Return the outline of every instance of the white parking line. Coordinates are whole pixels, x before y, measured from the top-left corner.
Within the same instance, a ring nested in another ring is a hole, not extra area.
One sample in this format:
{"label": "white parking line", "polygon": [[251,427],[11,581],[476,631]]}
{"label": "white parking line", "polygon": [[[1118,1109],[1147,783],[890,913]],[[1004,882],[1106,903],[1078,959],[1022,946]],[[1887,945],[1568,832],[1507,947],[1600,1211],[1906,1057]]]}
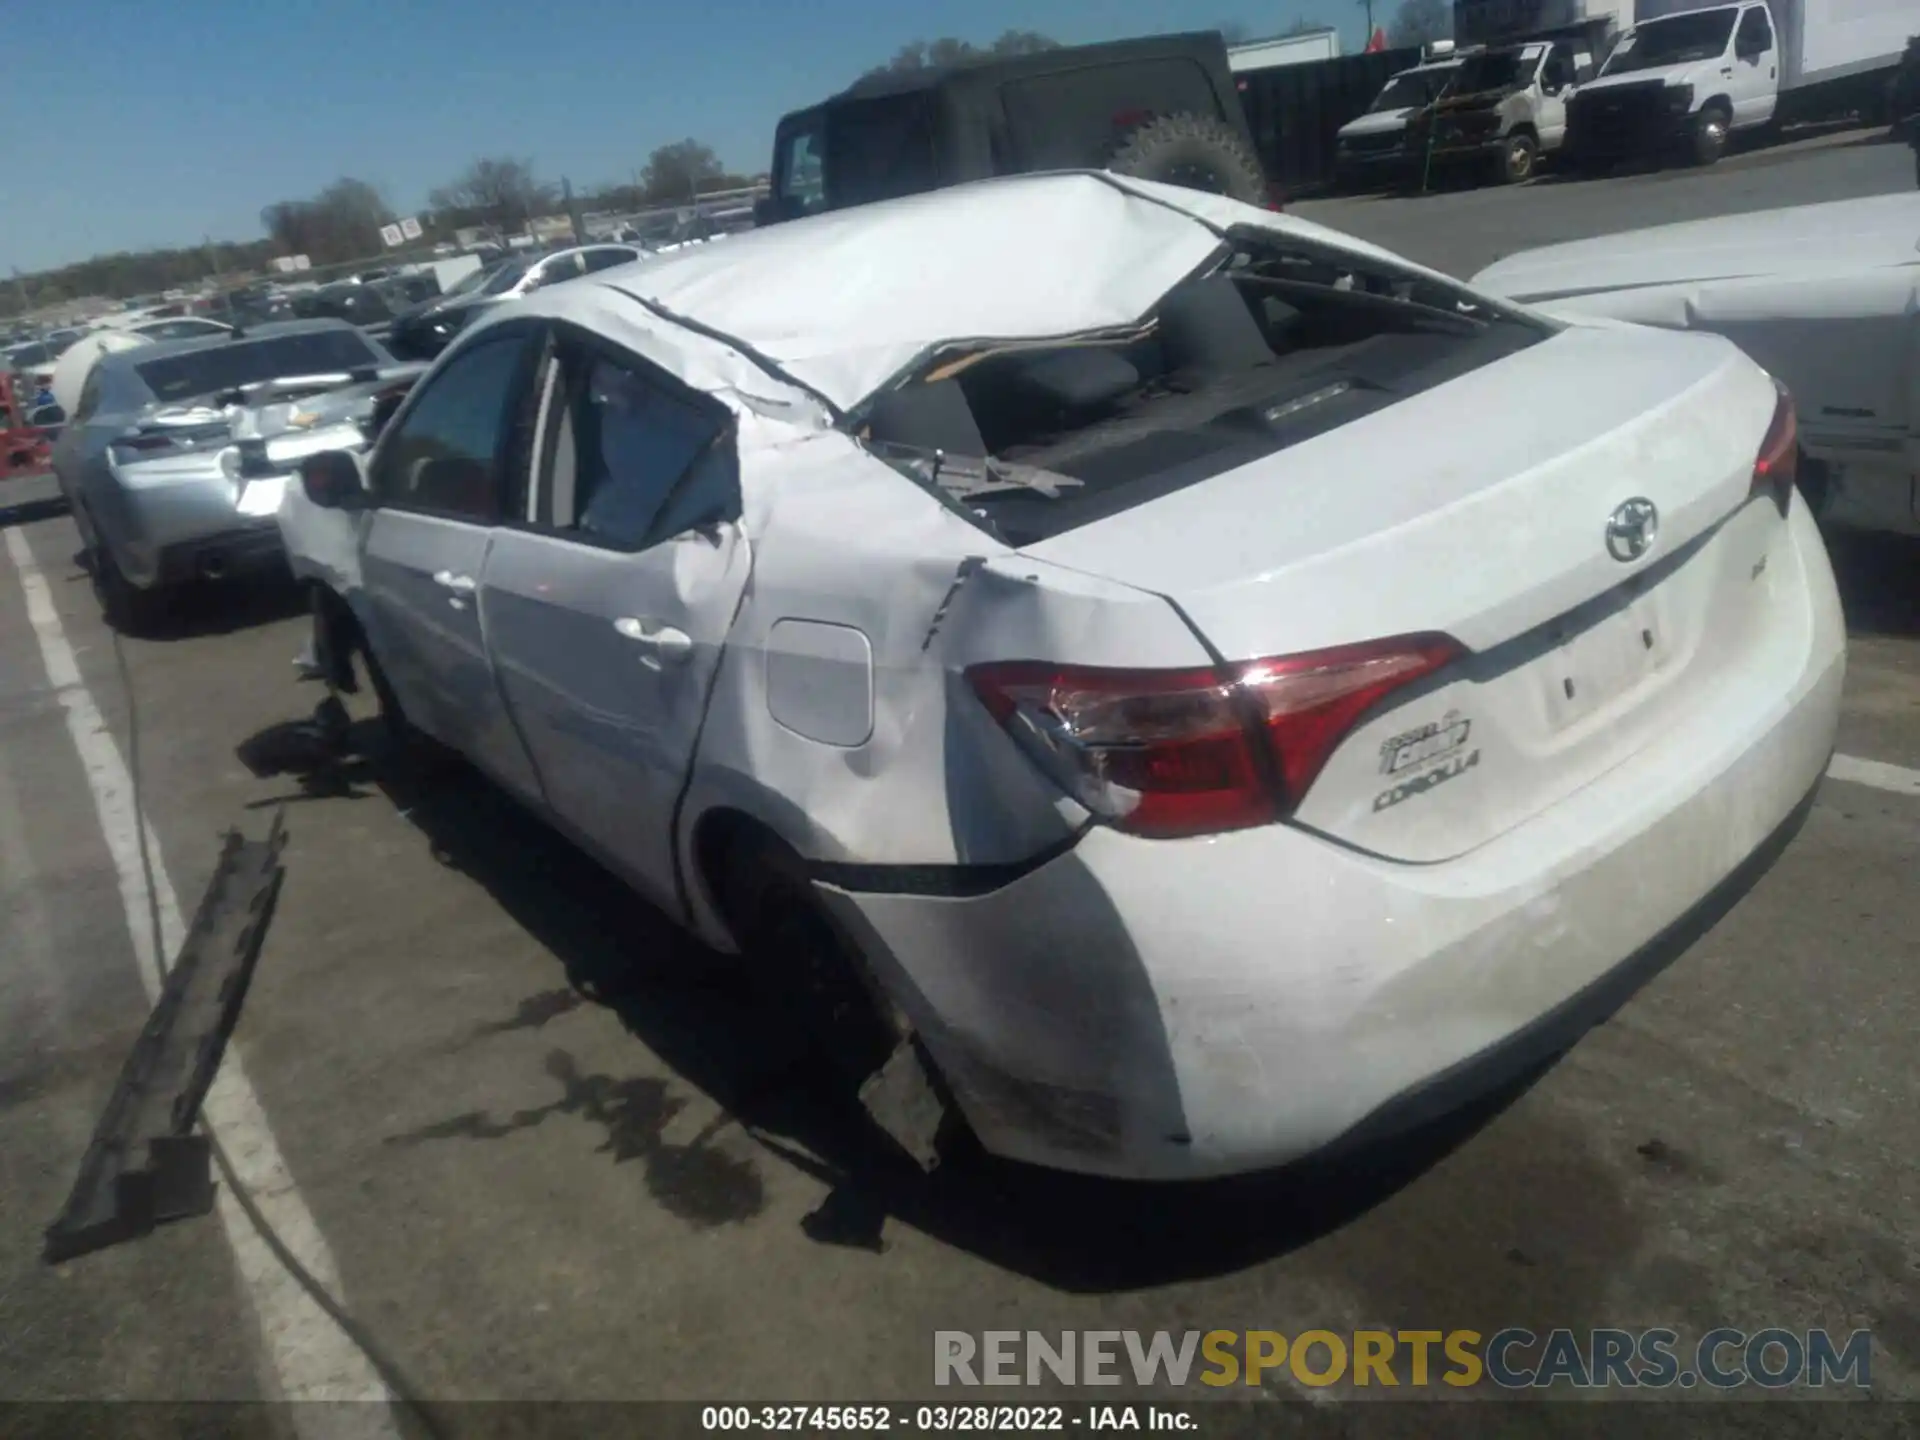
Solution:
{"label": "white parking line", "polygon": [[1837,754],[1832,757],[1827,773],[1830,778],[1869,786],[1920,798],[1920,771],[1883,762]]}
{"label": "white parking line", "polygon": [[[87,778],[114,866],[141,980],[152,1003],[160,994],[165,962],[156,954],[139,845],[140,826],[131,775],[91,693],[84,684],[45,580],[21,529],[5,531],[6,550],[16,570],[51,688],[57,694]],[[218,1212],[253,1305],[280,1394],[288,1400],[391,1401],[392,1396],[366,1357],[273,1254],[224,1184],[218,1191]],[[230,1049],[203,1106],[203,1115],[256,1204],[292,1255],[337,1299],[340,1291],[334,1259],[298,1190],[236,1052]],[[151,825],[145,828],[162,943],[167,957],[176,953],[185,933],[178,902]],[[400,1433],[386,1408],[357,1412],[356,1434],[397,1439]],[[338,1430],[341,1412],[322,1406],[295,1409],[295,1423],[304,1432]]]}

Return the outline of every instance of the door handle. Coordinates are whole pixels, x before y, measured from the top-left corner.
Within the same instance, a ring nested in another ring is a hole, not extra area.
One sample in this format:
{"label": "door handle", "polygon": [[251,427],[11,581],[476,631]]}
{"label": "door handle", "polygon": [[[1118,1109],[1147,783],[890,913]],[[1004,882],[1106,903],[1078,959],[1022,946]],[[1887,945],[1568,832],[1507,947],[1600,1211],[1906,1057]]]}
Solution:
{"label": "door handle", "polygon": [[1733,67],[1723,67],[1720,73],[1723,77],[1731,77],[1734,73]]}
{"label": "door handle", "polygon": [[640,645],[648,651],[646,662],[655,669],[667,664],[681,664],[691,657],[694,647],[691,636],[677,628],[638,618],[620,617],[613,622],[615,630],[623,637]]}
{"label": "door handle", "polygon": [[445,589],[461,594],[471,594],[477,587],[475,579],[471,576],[455,573],[448,570],[441,570],[434,573],[433,582]]}

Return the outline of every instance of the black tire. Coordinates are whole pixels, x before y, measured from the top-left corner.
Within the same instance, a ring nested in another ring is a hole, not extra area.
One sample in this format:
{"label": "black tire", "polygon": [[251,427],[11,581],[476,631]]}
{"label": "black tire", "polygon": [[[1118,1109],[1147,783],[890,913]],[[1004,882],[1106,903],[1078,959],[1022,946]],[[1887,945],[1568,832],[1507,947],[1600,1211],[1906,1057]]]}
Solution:
{"label": "black tire", "polygon": [[406,715],[398,697],[374,653],[362,637],[356,636],[356,653],[377,700],[379,721],[390,756],[426,780],[442,776],[459,768],[462,759],[458,753],[416,726]]}
{"label": "black tire", "polygon": [[1130,132],[1111,156],[1106,168],[1116,174],[1219,194],[1253,205],[1265,206],[1270,199],[1266,177],[1259,161],[1234,128],[1212,117],[1182,113],[1151,118]]}
{"label": "black tire", "polygon": [[1690,157],[1694,165],[1704,168],[1714,165],[1724,154],[1727,147],[1730,121],[1726,111],[1718,105],[1709,105],[1703,109],[1693,124],[1690,140]]}
{"label": "black tire", "polygon": [[1523,183],[1533,178],[1538,166],[1540,152],[1537,140],[1530,132],[1516,131],[1505,138],[1498,164],[1498,174],[1501,181],[1510,185]]}
{"label": "black tire", "polygon": [[427,780],[457,769],[461,759],[457,753],[414,725],[407,717],[397,695],[347,603],[325,587],[315,583],[311,591],[318,649],[323,657],[329,696],[337,702],[344,696],[360,694],[360,673],[375,696],[378,720],[387,760]]}
{"label": "black tire", "polygon": [[899,1030],[889,1022],[887,1004],[868,979],[864,966],[814,899],[800,858],[772,836],[751,830],[732,841],[722,862],[717,899],[756,984],[776,1007],[800,1020],[811,1050],[838,1079],[854,1089],[883,1064],[899,1042]]}
{"label": "black tire", "polygon": [[96,540],[88,546],[87,556],[90,578],[105,621],[117,633],[136,638],[153,635],[165,612],[164,595],[156,590],[142,589],[129,579],[113,557],[110,547],[103,540]]}

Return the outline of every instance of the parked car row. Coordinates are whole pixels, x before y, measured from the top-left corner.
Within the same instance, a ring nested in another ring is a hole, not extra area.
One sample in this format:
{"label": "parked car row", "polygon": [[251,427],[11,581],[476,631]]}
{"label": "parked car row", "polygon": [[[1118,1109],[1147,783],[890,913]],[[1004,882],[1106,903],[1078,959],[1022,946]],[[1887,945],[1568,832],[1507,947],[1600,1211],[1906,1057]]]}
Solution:
{"label": "parked car row", "polygon": [[427,298],[393,316],[385,341],[396,357],[423,360],[434,357],[469,323],[499,305],[567,281],[644,258],[648,251],[631,243],[607,243],[565,248],[542,255],[510,256],[470,275],[443,295]]}

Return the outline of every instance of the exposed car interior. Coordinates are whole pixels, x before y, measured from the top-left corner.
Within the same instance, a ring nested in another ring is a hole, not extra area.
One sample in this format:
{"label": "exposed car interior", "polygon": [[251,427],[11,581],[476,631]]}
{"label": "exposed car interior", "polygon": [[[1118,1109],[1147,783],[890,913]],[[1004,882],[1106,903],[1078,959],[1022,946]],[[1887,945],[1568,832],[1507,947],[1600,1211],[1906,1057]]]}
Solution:
{"label": "exposed car interior", "polygon": [[870,448],[924,483],[932,483],[1008,544],[1035,543],[1311,438],[1534,343],[1551,332],[1545,325],[1489,306],[1460,289],[1402,272],[1361,270],[1305,250],[1245,246],[1215,270],[1177,286],[1135,330],[1045,345],[981,346],[938,354],[904,383],[875,397],[853,426]]}

